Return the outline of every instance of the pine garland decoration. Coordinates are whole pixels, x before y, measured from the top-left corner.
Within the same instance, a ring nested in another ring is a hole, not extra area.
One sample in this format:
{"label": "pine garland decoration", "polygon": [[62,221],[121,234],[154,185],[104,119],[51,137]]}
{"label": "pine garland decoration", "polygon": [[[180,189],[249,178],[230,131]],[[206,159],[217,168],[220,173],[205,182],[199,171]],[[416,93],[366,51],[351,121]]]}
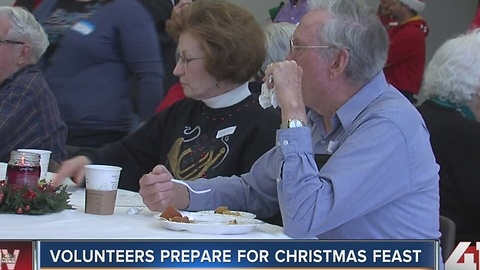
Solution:
{"label": "pine garland decoration", "polygon": [[17,214],[40,215],[54,213],[67,209],[75,209],[68,203],[71,194],[66,191],[66,186],[53,187],[50,183],[42,182],[35,186],[29,186],[9,185],[4,182],[6,181],[0,181],[0,214]]}

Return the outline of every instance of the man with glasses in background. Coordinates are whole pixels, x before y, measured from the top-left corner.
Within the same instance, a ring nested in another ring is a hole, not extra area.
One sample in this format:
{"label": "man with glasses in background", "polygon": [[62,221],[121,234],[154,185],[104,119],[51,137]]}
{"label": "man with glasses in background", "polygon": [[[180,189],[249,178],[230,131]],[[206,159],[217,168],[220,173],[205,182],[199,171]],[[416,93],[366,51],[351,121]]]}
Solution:
{"label": "man with glasses in background", "polygon": [[5,162],[9,160],[11,151],[20,148],[33,148],[51,150],[53,160],[60,162],[66,157],[65,144],[67,132],[66,127],[61,118],[57,104],[54,97],[43,76],[35,65],[48,46],[47,36],[40,25],[30,13],[23,8],[17,7],[1,6],[0,11],[0,139],[1,143],[0,150],[0,161]]}
{"label": "man with glasses in background", "polygon": [[[280,209],[285,233],[294,238],[317,237],[321,239],[439,239],[439,219],[438,168],[430,145],[428,132],[419,113],[395,88],[387,83],[382,70],[387,57],[388,39],[385,29],[374,12],[361,1],[341,0],[311,0],[309,13],[304,16],[294,33],[288,60],[272,64],[266,71],[267,86],[274,89],[281,109],[283,123],[277,133],[276,146],[257,160],[250,172],[239,177],[219,177],[207,180],[199,179],[189,184],[193,190],[211,190],[207,193],[196,194],[171,181],[172,176],[163,165],[156,166],[151,173],[140,178],[140,193],[150,210],[161,211],[173,203],[177,208],[195,211],[217,208],[220,204],[234,210],[253,212],[260,218]],[[306,115],[305,107],[312,109]]]}

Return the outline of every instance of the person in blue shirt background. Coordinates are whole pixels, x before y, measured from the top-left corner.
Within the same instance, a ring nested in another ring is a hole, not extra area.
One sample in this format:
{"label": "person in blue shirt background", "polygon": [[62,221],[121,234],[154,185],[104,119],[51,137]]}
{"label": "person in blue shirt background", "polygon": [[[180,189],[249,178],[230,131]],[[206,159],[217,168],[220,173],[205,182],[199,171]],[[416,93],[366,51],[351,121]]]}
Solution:
{"label": "person in blue shirt background", "polygon": [[40,63],[40,67],[57,100],[62,117],[68,128],[67,146],[78,146],[99,147],[107,143],[114,142],[126,136],[130,132],[134,111],[129,94],[130,80],[132,76],[137,80],[138,91],[139,113],[143,122],[154,115],[155,108],[163,96],[163,68],[158,37],[153,19],[139,1],[121,0],[44,0],[34,12],[37,19],[45,29],[49,37],[50,45]]}

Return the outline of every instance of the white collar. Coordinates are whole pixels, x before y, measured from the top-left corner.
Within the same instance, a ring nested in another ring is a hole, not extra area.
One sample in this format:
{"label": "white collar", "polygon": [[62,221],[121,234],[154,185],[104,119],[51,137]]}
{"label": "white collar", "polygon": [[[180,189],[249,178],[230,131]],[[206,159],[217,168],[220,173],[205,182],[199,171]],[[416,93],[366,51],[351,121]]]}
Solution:
{"label": "white collar", "polygon": [[248,87],[248,82],[245,83],[232,90],[218,96],[203,100],[203,101],[208,107],[216,109],[221,108],[228,107],[236,104],[242,101],[250,95],[251,95],[250,91]]}

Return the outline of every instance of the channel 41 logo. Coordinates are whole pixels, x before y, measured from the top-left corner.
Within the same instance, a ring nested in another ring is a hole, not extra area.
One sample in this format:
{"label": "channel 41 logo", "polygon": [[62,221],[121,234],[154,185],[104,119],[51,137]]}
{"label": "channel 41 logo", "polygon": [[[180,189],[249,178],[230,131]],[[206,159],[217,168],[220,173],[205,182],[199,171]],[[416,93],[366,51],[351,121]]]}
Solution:
{"label": "channel 41 logo", "polygon": [[29,270],[33,269],[33,243],[24,241],[20,242],[16,241],[6,242],[2,240],[0,242],[0,270]]}
{"label": "channel 41 logo", "polygon": [[471,242],[460,242],[452,253],[448,259],[445,264],[445,270],[480,270],[480,242],[477,242],[471,245]]}

